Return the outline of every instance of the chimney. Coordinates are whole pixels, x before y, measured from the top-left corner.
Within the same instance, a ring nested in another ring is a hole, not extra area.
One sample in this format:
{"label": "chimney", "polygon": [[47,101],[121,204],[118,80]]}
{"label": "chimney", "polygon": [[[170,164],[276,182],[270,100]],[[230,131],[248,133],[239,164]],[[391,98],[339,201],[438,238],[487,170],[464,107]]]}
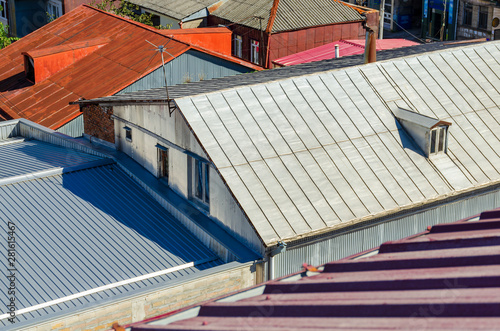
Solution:
{"label": "chimney", "polygon": [[339,45],[337,44],[335,44],[335,58],[339,58],[340,57],[339,50]]}
{"label": "chimney", "polygon": [[364,53],[364,63],[371,63],[376,62],[376,36],[373,30],[366,26],[365,52]]}

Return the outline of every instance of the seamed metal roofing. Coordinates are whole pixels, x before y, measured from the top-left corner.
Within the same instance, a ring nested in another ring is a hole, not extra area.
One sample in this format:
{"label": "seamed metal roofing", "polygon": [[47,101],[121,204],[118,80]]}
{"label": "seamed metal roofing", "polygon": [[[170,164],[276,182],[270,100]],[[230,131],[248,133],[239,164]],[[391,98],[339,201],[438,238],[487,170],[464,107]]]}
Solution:
{"label": "seamed metal roofing", "polygon": [[[499,42],[490,42],[472,46],[460,47],[344,69],[319,72],[306,65],[240,76],[235,88],[230,85],[236,78],[216,80],[210,84],[196,84],[172,91],[176,103],[194,133],[261,237],[270,246],[278,240],[291,240],[323,233],[356,222],[383,216],[500,183],[500,94],[495,87],[499,82],[500,65],[495,59],[500,55]],[[448,153],[427,157],[397,121],[393,113],[400,107],[430,117],[452,123],[449,130]],[[146,100],[165,100],[158,89],[133,94],[94,100],[89,102],[119,102],[128,103]],[[394,51],[398,54],[412,54],[414,46]]]}
{"label": "seamed metal roofing", "polygon": [[[284,0],[280,0],[278,4],[271,30],[270,31],[274,33],[283,31],[296,30],[309,27],[322,25],[365,20],[361,13],[364,9],[355,8],[341,1],[320,0],[312,1]],[[271,11],[273,4],[272,0],[228,0],[223,2],[212,12],[211,15],[225,19],[234,23],[251,27],[257,29],[265,30],[270,20]],[[258,19],[255,17],[262,17],[262,21]]]}
{"label": "seamed metal roofing", "polygon": [[[86,5],[83,5],[0,51],[0,120],[25,118],[52,129],[57,129],[81,114],[78,106],[68,104],[81,98],[88,99],[111,95],[116,93],[158,68],[161,64],[161,56],[156,56],[153,47],[147,41],[157,45],[163,45],[168,42],[168,54],[164,54],[166,63],[190,49],[198,50],[216,57],[246,66],[243,61],[236,60],[221,51],[206,50],[208,43],[204,43],[199,48],[196,42],[190,43],[187,34],[176,37],[169,33],[102,11]],[[28,80],[24,71],[23,52],[35,58],[35,76],[38,75],[37,61],[45,61],[39,68],[51,72],[48,77],[34,83]],[[79,58],[76,62],[68,63],[74,56]],[[45,55],[45,59],[37,59],[35,55]],[[91,45],[98,38],[100,45]],[[53,58],[47,60],[47,54]]]}
{"label": "seamed metal roofing", "polygon": [[[499,82],[500,65],[495,59],[500,53],[499,42],[383,62],[342,70],[325,72],[174,100],[244,210],[266,243],[316,233],[371,216],[382,215],[498,182],[500,178],[500,94],[495,87]],[[448,153],[426,158],[392,113],[398,106],[424,115],[452,123],[449,133]]]}
{"label": "seamed metal roofing", "polygon": [[[35,140],[14,142],[10,138],[11,144],[0,146],[0,222],[5,230],[11,221],[15,226],[17,289],[16,299],[17,319],[15,324],[10,324],[6,318],[6,304],[10,301],[6,291],[0,292],[0,325],[2,329],[35,325],[43,320],[75,312],[87,308],[171,284],[180,280],[190,279],[200,271],[223,263],[212,251],[207,248],[111,160],[69,150]],[[137,277],[176,267],[181,268],[158,276],[103,290],[59,303],[49,304],[53,301]],[[0,283],[3,289],[8,288],[7,279],[3,277]],[[2,240],[7,244],[7,231],[2,231]],[[6,176],[17,179],[8,183],[4,183]],[[194,261],[194,266],[184,265]],[[36,306],[50,303],[45,307]]]}
{"label": "seamed metal roofing", "polygon": [[[295,77],[303,75],[309,75],[331,70],[335,70],[358,66],[364,64],[364,55],[354,55],[336,59],[324,60],[312,63],[306,63],[283,68],[278,68],[271,70],[265,70],[249,74],[232,76],[214,79],[207,81],[193,82],[169,87],[169,96],[173,99],[232,88],[269,82],[282,79]],[[459,43],[452,43],[436,42],[434,43],[424,44],[408,47],[385,50],[377,53],[377,57],[378,61],[384,61],[403,57],[419,55],[426,53],[454,49],[452,48],[463,47],[463,42]],[[117,96],[111,96],[87,100],[78,101],[78,103],[84,104],[101,102],[124,103],[137,101],[141,102],[156,101],[166,101],[166,94],[164,88],[152,89],[128,93]]]}
{"label": "seamed metal roofing", "polygon": [[197,317],[169,323],[166,318],[132,326],[131,331],[168,330],[248,330],[264,329],[283,330],[382,330],[394,329],[417,330],[495,330],[500,324],[498,309],[500,302],[500,210],[481,213],[480,219],[464,220],[456,223],[440,224],[421,234],[381,245],[377,254],[367,254],[326,264],[319,274],[306,276],[297,280],[297,276],[265,283],[263,290],[256,294],[238,293],[233,300],[229,297],[202,305]]}

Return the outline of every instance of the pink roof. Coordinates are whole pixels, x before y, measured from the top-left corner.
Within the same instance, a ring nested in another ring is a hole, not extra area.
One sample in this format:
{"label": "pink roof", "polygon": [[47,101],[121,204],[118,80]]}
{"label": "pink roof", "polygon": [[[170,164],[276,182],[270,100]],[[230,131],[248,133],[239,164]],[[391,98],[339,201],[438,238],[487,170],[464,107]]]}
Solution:
{"label": "pink roof", "polygon": [[[335,45],[339,44],[339,52],[341,57],[351,55],[362,54],[364,51],[365,40],[342,40],[290,55],[274,60],[273,63],[282,66],[288,66],[298,64],[335,58]],[[376,40],[376,47],[377,51],[403,47],[418,45],[418,43],[403,39],[384,39],[380,40]]]}
{"label": "pink roof", "polygon": [[479,220],[465,219],[455,223],[433,225],[428,231],[400,240],[386,242],[379,247],[377,254],[356,259],[355,256],[326,264],[323,270],[318,273],[298,279],[277,280],[266,282],[262,294],[248,292],[237,300],[212,300],[201,305],[197,317],[175,321],[167,325],[136,324],[132,326],[131,331],[190,330],[288,330],[420,330],[424,329],[441,330],[483,330],[498,329],[500,300],[500,209],[481,213]]}

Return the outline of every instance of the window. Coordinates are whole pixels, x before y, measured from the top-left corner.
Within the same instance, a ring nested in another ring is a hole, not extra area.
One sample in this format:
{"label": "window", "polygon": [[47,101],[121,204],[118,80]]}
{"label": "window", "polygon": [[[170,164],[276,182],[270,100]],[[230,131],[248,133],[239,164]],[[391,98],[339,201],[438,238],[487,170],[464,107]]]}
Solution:
{"label": "window", "polygon": [[259,42],[255,40],[251,40],[251,46],[250,61],[256,64],[259,64]]}
{"label": "window", "polygon": [[26,54],[24,56],[24,64],[26,76],[27,79],[32,82],[35,83],[35,73],[34,62],[32,58]]}
{"label": "window", "polygon": [[59,1],[53,0],[49,0],[47,3],[46,8],[47,14],[49,17],[49,21],[55,20],[56,19],[62,15],[62,3]]}
{"label": "window", "polygon": [[486,30],[487,29],[488,15],[488,7],[481,6],[479,9],[479,13],[478,28]]}
{"label": "window", "polygon": [[124,127],[125,131],[125,136],[127,141],[131,142],[132,140],[132,129],[128,127]]}
{"label": "window", "polygon": [[446,151],[446,147],[447,127],[445,126],[438,126],[438,127],[431,130],[430,140],[430,154],[435,154]]}
{"label": "window", "polygon": [[161,145],[157,144],[156,146],[158,151],[158,177],[164,179],[168,184],[169,172],[169,149]]}
{"label": "window", "polygon": [[194,159],[193,174],[193,196],[199,201],[209,205],[210,199],[209,180],[209,176],[210,168],[209,164],[196,159]]}
{"label": "window", "polygon": [[234,56],[236,56],[242,58],[242,36],[238,35],[234,35],[233,44],[233,52]]}
{"label": "window", "polygon": [[464,4],[463,21],[462,20],[463,25],[472,25],[472,18],[473,8],[472,4],[466,4],[468,3]]}
{"label": "window", "polygon": [[6,5],[6,1],[2,0],[0,0],[0,5],[2,8],[0,11],[0,18],[5,18],[6,20],[7,16]]}

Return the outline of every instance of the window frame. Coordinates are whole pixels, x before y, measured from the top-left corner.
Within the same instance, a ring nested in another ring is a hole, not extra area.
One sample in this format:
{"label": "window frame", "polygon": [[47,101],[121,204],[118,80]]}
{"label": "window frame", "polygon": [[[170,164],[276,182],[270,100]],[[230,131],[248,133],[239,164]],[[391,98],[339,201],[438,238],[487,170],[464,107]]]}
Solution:
{"label": "window frame", "polygon": [[478,17],[478,24],[477,28],[479,29],[486,30],[488,29],[488,24],[489,8],[486,6],[479,6]]}
{"label": "window frame", "polygon": [[47,15],[51,18],[56,19],[62,16],[63,15],[62,8],[62,3],[61,1],[49,0],[46,4],[46,9]]}
{"label": "window frame", "polygon": [[259,52],[260,50],[260,43],[258,40],[250,39],[250,62],[251,62],[258,65],[260,64]]}
{"label": "window frame", "polygon": [[129,127],[126,126],[122,128],[125,130],[125,138],[128,142],[132,142],[132,129]]}
{"label": "window frame", "polygon": [[472,26],[473,7],[473,5],[469,3],[464,3],[463,15],[462,19],[462,23],[463,25]]}
{"label": "window frame", "polygon": [[210,164],[196,158],[192,158],[192,170],[190,175],[192,180],[191,197],[197,202],[206,208],[209,208],[210,202]]}
{"label": "window frame", "polygon": [[7,10],[6,5],[7,7],[7,1],[3,0],[0,0],[0,6],[2,6],[2,10],[0,12],[0,18],[7,19]]}
{"label": "window frame", "polygon": [[170,156],[169,149],[166,147],[159,144],[156,145],[157,151],[158,173],[158,177],[159,179],[163,179],[168,185],[169,181],[169,166]]}
{"label": "window frame", "polygon": [[241,35],[234,34],[233,43],[233,55],[237,57],[242,58],[243,56],[243,51],[242,53],[243,45],[243,39]]}
{"label": "window frame", "polygon": [[448,152],[447,151],[447,144],[448,126],[440,125],[430,130],[429,139],[430,139],[429,144],[429,155],[434,155]]}

